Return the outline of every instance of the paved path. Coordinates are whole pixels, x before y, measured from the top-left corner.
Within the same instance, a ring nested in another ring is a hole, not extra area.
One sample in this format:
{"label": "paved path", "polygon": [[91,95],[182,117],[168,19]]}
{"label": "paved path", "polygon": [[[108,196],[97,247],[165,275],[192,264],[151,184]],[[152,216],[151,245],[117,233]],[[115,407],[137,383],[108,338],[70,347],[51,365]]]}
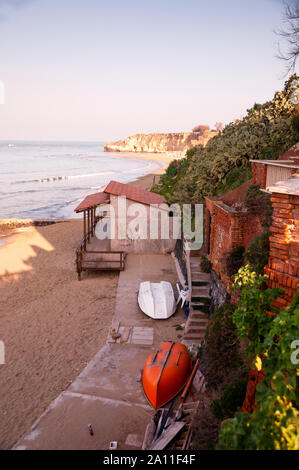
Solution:
{"label": "paved path", "polygon": [[[61,393],[32,427],[28,434],[19,441],[15,447],[17,449],[108,449],[110,441],[118,441],[118,449],[136,449],[141,448],[146,427],[154,411],[145,398],[141,384],[137,381],[137,377],[152,349],[161,342],[170,340],[177,341],[179,332],[175,326],[184,322],[185,318],[181,309],[168,320],[155,321],[142,314],[137,303],[137,294],[140,282],[146,280],[153,282],[168,280],[175,286],[177,279],[173,258],[169,255],[132,255],[127,256],[125,271],[120,273],[117,292],[113,325],[117,325],[123,331],[129,332],[126,343],[107,343],[97,354],[65,392]],[[93,426],[94,436],[89,435],[88,424]],[[88,282],[88,278],[81,281]]]}

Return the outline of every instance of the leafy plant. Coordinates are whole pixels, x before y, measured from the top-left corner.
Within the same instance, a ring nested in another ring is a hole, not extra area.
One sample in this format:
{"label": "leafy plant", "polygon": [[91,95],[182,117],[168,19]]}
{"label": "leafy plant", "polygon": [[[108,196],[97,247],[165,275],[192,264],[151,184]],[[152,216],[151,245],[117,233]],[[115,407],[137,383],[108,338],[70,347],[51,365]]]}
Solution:
{"label": "leafy plant", "polygon": [[[263,321],[263,342],[252,342],[256,345],[255,353],[264,350],[262,365],[266,378],[257,386],[256,400],[258,407],[252,414],[242,413],[237,413],[234,418],[223,422],[217,449],[260,450],[299,450],[299,422],[298,399],[298,380],[299,372],[292,358],[292,345],[299,335],[299,289],[291,305],[284,310],[279,311],[276,317],[271,317],[267,330]],[[257,289],[251,272],[250,281],[252,288]],[[268,315],[265,309],[264,316]]]}
{"label": "leafy plant", "polygon": [[261,191],[259,185],[251,185],[246,192],[244,204],[250,214],[259,214],[262,220],[262,224],[264,228],[269,228],[271,224],[272,220],[272,214],[273,210],[269,195]]}
{"label": "leafy plant", "polygon": [[226,259],[226,266],[227,272],[229,276],[232,276],[238,272],[244,261],[244,254],[245,250],[243,246],[237,246],[229,253]]}
{"label": "leafy plant", "polygon": [[268,277],[257,274],[249,264],[240,269],[235,277],[235,281],[233,286],[233,290],[241,289],[239,302],[233,316],[233,320],[237,328],[238,337],[241,339],[249,338],[249,345],[247,349],[247,354],[264,354],[264,340],[268,332],[273,319],[267,312],[273,311],[272,302],[282,293],[282,289],[276,288],[263,290],[261,288]]}
{"label": "leafy plant", "polygon": [[201,256],[201,259],[200,264],[201,268],[204,273],[209,273],[211,272],[212,264],[206,256]]}
{"label": "leafy plant", "polygon": [[236,328],[233,322],[233,315],[234,307],[230,304],[224,304],[222,307],[214,311],[206,332],[205,340],[202,357],[204,373],[207,383],[208,389],[221,389],[224,385],[240,379],[246,377],[248,372],[248,366],[244,363],[240,347],[240,343],[237,334]]}
{"label": "leafy plant", "polygon": [[[299,113],[292,101],[293,83],[298,78],[295,73],[286,82],[283,90],[275,93],[273,99],[263,104],[255,104],[251,109],[247,110],[247,115],[241,120],[236,120],[225,127],[222,132],[210,139],[205,147],[200,146],[187,152],[186,163],[183,167],[179,167],[173,176],[163,175],[160,180],[161,184],[157,190],[165,196],[168,202],[175,202],[186,203],[191,202],[198,203],[204,200],[204,196],[213,196],[218,195],[229,189],[230,183],[235,187],[250,178],[250,159],[276,159],[298,141],[298,133],[296,119],[292,119]],[[239,170],[239,175],[234,174],[233,170]]]}
{"label": "leafy plant", "polygon": [[239,381],[231,383],[223,388],[221,395],[219,399],[213,401],[211,407],[215,417],[221,420],[228,418],[233,416],[238,408],[242,406],[245,397],[247,384],[247,380],[245,379]]}
{"label": "leafy plant", "polygon": [[269,240],[270,232],[266,231],[261,234],[255,237],[252,241],[247,250],[245,254],[245,258],[250,264],[253,268],[256,273],[260,274],[264,274],[264,267],[267,265],[269,256]]}

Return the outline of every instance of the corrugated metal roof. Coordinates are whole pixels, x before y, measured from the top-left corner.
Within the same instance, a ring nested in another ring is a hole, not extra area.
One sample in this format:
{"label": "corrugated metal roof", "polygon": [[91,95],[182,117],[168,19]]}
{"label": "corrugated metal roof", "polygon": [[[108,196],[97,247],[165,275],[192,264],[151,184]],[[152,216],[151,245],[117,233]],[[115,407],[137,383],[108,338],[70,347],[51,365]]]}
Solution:
{"label": "corrugated metal roof", "polygon": [[127,184],[123,184],[115,181],[111,181],[107,186],[104,191],[107,193],[118,196],[124,196],[129,199],[140,203],[149,205],[154,204],[160,204],[165,203],[165,199],[163,196],[153,193],[149,191],[143,190]]}
{"label": "corrugated metal roof", "polygon": [[75,210],[75,212],[81,212],[88,209],[95,207],[102,204],[109,203],[110,201],[110,196],[104,192],[97,192],[99,193],[92,194],[87,196],[78,206]]}

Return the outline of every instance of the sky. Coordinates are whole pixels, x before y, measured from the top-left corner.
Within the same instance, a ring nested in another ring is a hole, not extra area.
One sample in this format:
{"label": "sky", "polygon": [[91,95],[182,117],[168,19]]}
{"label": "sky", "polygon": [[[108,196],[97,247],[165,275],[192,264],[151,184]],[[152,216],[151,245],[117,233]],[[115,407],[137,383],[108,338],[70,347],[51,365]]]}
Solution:
{"label": "sky", "polygon": [[213,127],[216,122],[228,123],[245,115],[247,110],[256,102],[261,103],[271,99],[276,91],[282,89],[285,81],[285,64],[276,57],[279,39],[274,30],[282,27],[283,5],[281,0],[215,0],[213,2],[198,0],[0,0],[0,80],[4,85],[5,101],[0,107],[0,140],[112,141],[137,133],[190,131],[196,124],[207,124]]}

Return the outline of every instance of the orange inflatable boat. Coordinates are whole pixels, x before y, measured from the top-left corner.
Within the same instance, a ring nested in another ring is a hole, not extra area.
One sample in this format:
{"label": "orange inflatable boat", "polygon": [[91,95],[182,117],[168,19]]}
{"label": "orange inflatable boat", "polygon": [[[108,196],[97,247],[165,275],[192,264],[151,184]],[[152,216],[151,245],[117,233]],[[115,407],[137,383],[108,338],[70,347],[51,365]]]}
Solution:
{"label": "orange inflatable boat", "polygon": [[192,363],[187,348],[181,343],[166,342],[161,344],[156,351],[148,356],[142,374],[142,383],[145,394],[149,402],[154,408],[158,408],[164,405],[179,393],[186,383],[190,375],[192,368]]}

